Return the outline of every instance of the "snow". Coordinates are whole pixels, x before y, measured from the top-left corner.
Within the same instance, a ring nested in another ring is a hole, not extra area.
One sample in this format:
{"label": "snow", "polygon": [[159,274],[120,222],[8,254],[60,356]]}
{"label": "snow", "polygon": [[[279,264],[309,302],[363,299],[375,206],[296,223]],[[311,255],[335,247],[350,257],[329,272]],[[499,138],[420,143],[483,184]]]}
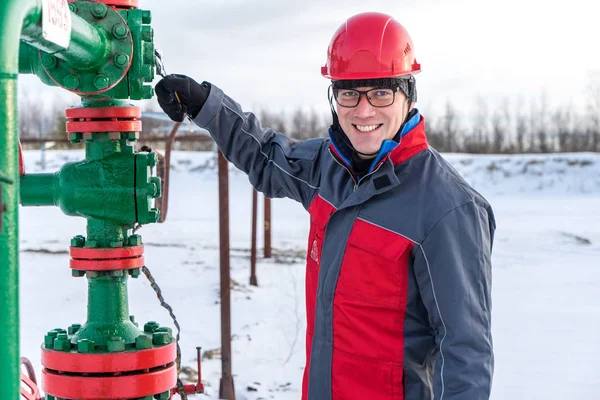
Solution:
{"label": "snow", "polygon": [[[498,225],[493,256],[493,333],[496,361],[492,399],[598,399],[600,376],[596,369],[600,351],[600,297],[597,293],[600,283],[600,155],[591,153],[514,156],[451,154],[446,157],[490,201],[495,211]],[[304,255],[309,220],[302,206],[288,199],[272,200],[272,234],[274,258],[262,258],[262,231],[259,227],[258,287],[248,286],[251,207],[251,187],[242,173],[232,168],[230,175],[231,244],[233,369],[237,400],[299,399],[304,358]],[[144,238],[146,262],[181,324],[182,365],[196,369],[196,345],[208,350],[220,348],[219,264],[217,183],[214,154],[177,152],[173,155],[169,212],[166,223],[144,226],[139,232]],[[40,345],[47,330],[85,322],[87,291],[86,278],[71,278],[66,251],[72,236],[85,233],[85,219],[68,217],[55,208],[20,208],[20,243],[21,355],[29,358],[40,375]],[[167,311],[162,308],[144,276],[129,281],[129,308],[140,324],[153,320],[173,327]],[[206,386],[206,395],[194,398],[218,398],[220,358],[202,362],[202,378]],[[56,170],[62,163],[82,159],[82,151],[47,151],[47,172]],[[40,154],[36,150],[24,152],[28,173],[39,172]],[[259,196],[259,222],[262,218],[262,196]]]}

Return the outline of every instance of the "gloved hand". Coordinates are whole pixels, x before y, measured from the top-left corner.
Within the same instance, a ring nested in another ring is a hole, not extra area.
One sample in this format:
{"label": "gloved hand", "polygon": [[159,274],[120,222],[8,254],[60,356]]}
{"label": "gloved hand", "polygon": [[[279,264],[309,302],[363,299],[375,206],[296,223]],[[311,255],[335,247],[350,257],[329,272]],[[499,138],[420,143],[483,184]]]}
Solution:
{"label": "gloved hand", "polygon": [[[207,81],[200,84],[188,76],[176,74],[170,74],[158,82],[155,87],[158,102],[163,110],[173,121],[182,122],[187,113],[192,119],[196,117],[209,96],[211,86]],[[178,94],[179,102],[175,94]]]}

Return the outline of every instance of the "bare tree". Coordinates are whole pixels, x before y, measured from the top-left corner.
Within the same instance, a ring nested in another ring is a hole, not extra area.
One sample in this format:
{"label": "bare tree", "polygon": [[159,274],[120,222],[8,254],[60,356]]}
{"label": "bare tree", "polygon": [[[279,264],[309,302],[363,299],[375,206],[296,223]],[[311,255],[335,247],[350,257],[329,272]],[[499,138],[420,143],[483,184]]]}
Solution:
{"label": "bare tree", "polygon": [[473,124],[470,137],[465,139],[465,151],[476,153],[484,152],[488,145],[489,131],[489,111],[486,100],[482,96],[478,95],[476,98],[475,108],[473,120]]}
{"label": "bare tree", "polygon": [[460,126],[460,119],[457,112],[448,98],[445,108],[445,112],[441,120],[442,130],[444,137],[444,142],[442,147],[442,151],[455,152],[459,151],[461,148],[460,138],[458,137]]}
{"label": "bare tree", "polygon": [[515,125],[516,147],[516,151],[519,153],[523,153],[525,150],[525,145],[527,133],[527,116],[524,110],[524,98],[521,96],[519,96],[515,108]]}
{"label": "bare tree", "polygon": [[492,117],[492,142],[490,147],[491,153],[502,153],[509,142],[509,133],[510,117],[508,100],[504,99],[500,108],[495,108]]}
{"label": "bare tree", "polygon": [[552,151],[552,139],[551,134],[549,130],[549,125],[548,121],[550,116],[547,97],[547,93],[545,91],[541,94],[539,104],[538,113],[536,117],[538,119],[537,130],[536,135],[539,141],[539,151],[542,153],[547,153]]}
{"label": "bare tree", "polygon": [[573,114],[572,105],[571,104],[561,107],[559,106],[553,113],[551,117],[552,124],[556,132],[556,135],[558,139],[558,150],[564,152],[573,151],[573,147],[572,143],[573,137],[572,123],[573,119]]}
{"label": "bare tree", "polygon": [[285,133],[287,132],[285,120],[284,116],[280,112],[280,114],[266,110],[263,109],[260,113],[260,119],[262,127],[267,127],[281,133]]}

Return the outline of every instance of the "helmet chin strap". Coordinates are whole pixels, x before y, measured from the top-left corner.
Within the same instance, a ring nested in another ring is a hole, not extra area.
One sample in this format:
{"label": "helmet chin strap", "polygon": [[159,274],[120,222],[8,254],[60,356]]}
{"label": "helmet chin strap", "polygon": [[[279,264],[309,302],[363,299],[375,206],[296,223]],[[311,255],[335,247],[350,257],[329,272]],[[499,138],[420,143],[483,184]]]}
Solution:
{"label": "helmet chin strap", "polygon": [[339,125],[339,120],[337,114],[333,105],[333,90],[332,86],[329,86],[328,91],[328,99],[330,107],[332,114],[333,121],[332,125],[334,129],[338,127]]}

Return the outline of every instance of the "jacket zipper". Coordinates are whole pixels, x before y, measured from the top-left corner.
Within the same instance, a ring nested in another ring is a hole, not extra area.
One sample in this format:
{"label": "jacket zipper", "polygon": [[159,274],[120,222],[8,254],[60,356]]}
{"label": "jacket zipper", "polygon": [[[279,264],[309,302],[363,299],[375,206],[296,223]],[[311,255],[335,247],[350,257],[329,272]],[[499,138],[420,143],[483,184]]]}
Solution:
{"label": "jacket zipper", "polygon": [[359,183],[356,178],[354,174],[345,164],[341,162],[338,158],[331,150],[331,148],[327,148],[330,154],[336,163],[345,169],[350,175],[354,183],[354,187],[353,192],[354,190],[355,192],[358,187]]}
{"label": "jacket zipper", "polygon": [[349,167],[348,167],[338,159],[337,155],[332,152],[330,148],[327,148],[329,152],[338,165],[342,166],[350,175],[354,183],[354,187],[353,191],[356,191],[360,184],[368,177],[372,175],[380,169],[383,164],[387,161],[388,156],[385,157],[373,171],[365,175],[361,178],[357,180],[354,174]]}

